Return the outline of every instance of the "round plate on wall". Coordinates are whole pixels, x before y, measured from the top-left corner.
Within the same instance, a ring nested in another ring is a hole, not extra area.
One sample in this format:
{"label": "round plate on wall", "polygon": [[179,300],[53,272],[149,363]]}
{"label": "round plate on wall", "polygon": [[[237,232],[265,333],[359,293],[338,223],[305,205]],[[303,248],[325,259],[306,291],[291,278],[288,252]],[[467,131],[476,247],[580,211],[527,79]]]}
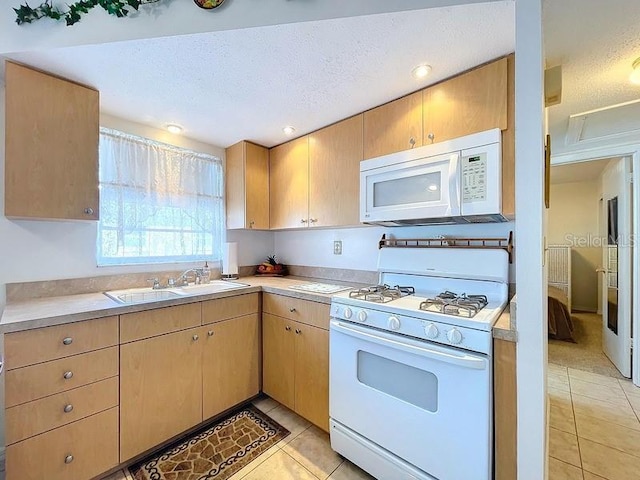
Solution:
{"label": "round plate on wall", "polygon": [[224,0],[194,0],[194,3],[201,8],[206,9],[213,9],[218,7],[223,4]]}

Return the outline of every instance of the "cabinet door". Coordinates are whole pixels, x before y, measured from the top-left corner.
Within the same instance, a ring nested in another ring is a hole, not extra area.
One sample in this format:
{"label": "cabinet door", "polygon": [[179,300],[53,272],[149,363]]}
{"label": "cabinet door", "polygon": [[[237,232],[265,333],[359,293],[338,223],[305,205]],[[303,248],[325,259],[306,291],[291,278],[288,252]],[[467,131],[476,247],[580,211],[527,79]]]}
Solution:
{"label": "cabinet door", "polygon": [[493,357],[494,377],[494,407],[495,437],[494,441],[495,463],[495,480],[509,480],[517,477],[517,453],[516,449],[517,437],[517,425],[516,420],[517,416],[516,367],[516,343],[494,338],[494,353]]}
{"label": "cabinet door", "polygon": [[98,220],[99,209],[98,174],[99,93],[95,90],[12,63],[6,62],[6,147],[5,170],[5,215],[9,217],[59,219]]}
{"label": "cabinet door", "polygon": [[364,158],[371,158],[417,147],[422,146],[423,121],[422,106],[422,90],[368,111],[364,113]]}
{"label": "cabinet door", "polygon": [[308,195],[309,191],[308,178],[308,135],[270,149],[270,225],[271,229],[298,228],[308,226]]}
{"label": "cabinet door", "polygon": [[295,323],[295,411],[299,414],[327,432],[329,431],[329,332],[325,330],[298,323]]}
{"label": "cabinet door", "polygon": [[254,229],[269,229],[270,224],[269,217],[269,151],[267,148],[247,142],[245,144],[245,177],[246,181],[245,202],[246,207],[245,224],[245,228]]}
{"label": "cabinet door", "polygon": [[360,162],[363,158],[363,115],[361,114],[315,132],[309,135],[309,226],[328,226],[357,225],[359,221],[359,170]]}
{"label": "cabinet door", "polygon": [[121,345],[120,352],[121,363],[120,376],[120,460],[125,461],[202,422],[202,334],[207,332],[201,327]]}
{"label": "cabinet door", "polygon": [[507,59],[504,58],[450,79],[424,90],[424,144],[441,142],[454,138],[499,127],[502,131],[507,128]]}
{"label": "cabinet door", "polygon": [[267,148],[248,142],[242,141],[226,149],[226,193],[227,225],[228,229],[269,229],[269,152]]}
{"label": "cabinet door", "polygon": [[212,324],[208,327],[206,339],[204,340],[203,363],[203,419],[210,418],[233,406],[258,394],[260,390],[260,338],[259,315],[256,313]]}
{"label": "cabinet door", "polygon": [[293,410],[295,406],[294,397],[294,329],[295,322],[264,313],[262,317],[263,335],[263,390],[266,394]]}

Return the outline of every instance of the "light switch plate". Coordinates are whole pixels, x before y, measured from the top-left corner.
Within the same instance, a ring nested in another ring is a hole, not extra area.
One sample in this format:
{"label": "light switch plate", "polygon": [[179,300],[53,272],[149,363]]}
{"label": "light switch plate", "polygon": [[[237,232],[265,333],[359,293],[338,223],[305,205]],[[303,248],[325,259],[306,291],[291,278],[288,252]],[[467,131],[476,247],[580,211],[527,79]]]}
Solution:
{"label": "light switch plate", "polygon": [[342,241],[338,240],[337,239],[334,243],[333,253],[336,255],[341,255],[342,253]]}

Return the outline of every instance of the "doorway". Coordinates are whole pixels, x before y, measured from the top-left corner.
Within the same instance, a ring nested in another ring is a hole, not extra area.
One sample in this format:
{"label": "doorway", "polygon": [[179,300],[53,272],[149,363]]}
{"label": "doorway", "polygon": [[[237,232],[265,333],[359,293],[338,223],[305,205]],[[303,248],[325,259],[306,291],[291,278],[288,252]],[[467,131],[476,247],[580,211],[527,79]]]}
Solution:
{"label": "doorway", "polygon": [[631,245],[624,239],[630,239],[632,230],[631,201],[631,190],[628,178],[631,163],[628,157],[614,157],[555,166],[551,170],[551,204],[548,217],[549,254],[548,258],[549,284],[548,310],[549,314],[549,338],[548,363],[615,378],[630,378],[631,372]]}

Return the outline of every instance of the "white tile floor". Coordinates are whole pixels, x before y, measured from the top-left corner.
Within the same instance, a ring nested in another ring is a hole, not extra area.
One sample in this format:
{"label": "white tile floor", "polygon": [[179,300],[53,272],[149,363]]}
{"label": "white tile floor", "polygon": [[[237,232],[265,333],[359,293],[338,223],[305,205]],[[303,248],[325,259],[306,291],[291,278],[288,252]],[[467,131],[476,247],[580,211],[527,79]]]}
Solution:
{"label": "white tile floor", "polygon": [[640,388],[636,387],[628,380],[622,380],[552,364],[548,364],[548,390],[550,405],[549,436],[549,480],[640,480]]}
{"label": "white tile floor", "polygon": [[[312,425],[307,421],[270,398],[266,397],[254,402],[255,406],[267,414],[291,432],[287,437],[279,442],[232,476],[229,480],[339,480],[372,480],[372,477],[334,452],[330,447],[328,434]],[[133,480],[125,471],[119,471],[102,480]]]}

